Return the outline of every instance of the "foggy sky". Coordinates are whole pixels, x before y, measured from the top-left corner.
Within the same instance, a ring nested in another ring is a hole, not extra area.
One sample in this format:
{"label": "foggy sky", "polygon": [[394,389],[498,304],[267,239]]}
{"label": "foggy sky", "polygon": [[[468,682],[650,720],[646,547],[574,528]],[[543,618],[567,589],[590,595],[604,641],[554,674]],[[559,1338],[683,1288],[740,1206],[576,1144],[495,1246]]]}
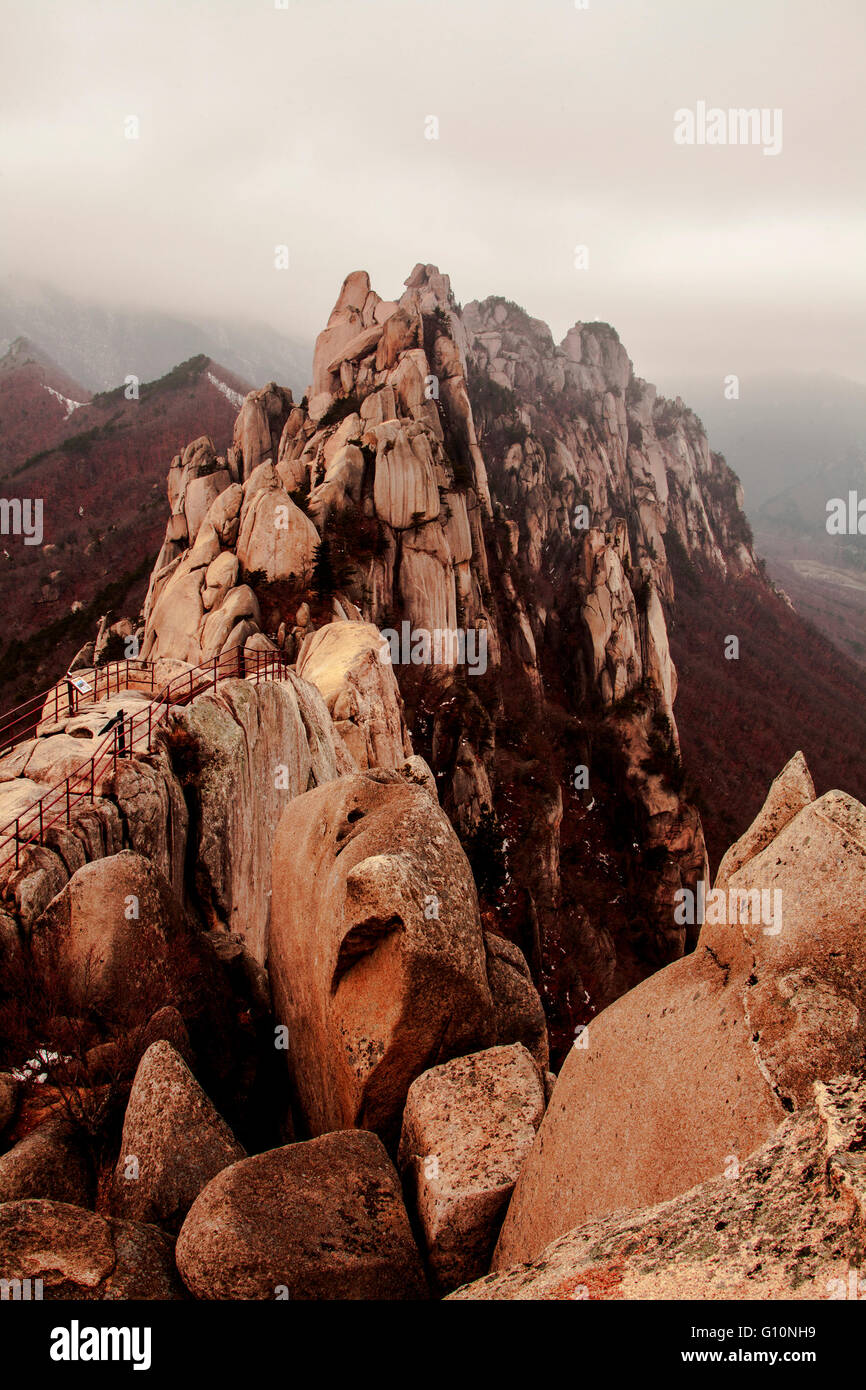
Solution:
{"label": "foggy sky", "polygon": [[[578,318],[612,321],[641,374],[675,394],[679,377],[773,370],[832,371],[866,381],[862,77],[866,9],[861,0],[655,0],[591,0],[585,12],[566,0],[290,0],[287,9],[259,0],[0,0],[4,60],[0,99],[0,256],[4,273],[40,279],[99,302],[265,321],[286,334],[311,337],[322,327],[346,272],[365,267],[381,295],[396,298],[415,261],[432,261],[449,274],[459,301],[502,293],[550,324],[558,341]],[[697,104],[783,109],[783,149],[776,158],[755,147],[681,147],[673,141],[674,111]],[[290,270],[274,269],[274,246],[289,245]],[[125,139],[123,122],[132,114],[140,120],[140,139]],[[589,270],[574,269],[575,245],[589,248]],[[440,139],[425,140],[425,118],[438,116]]]}

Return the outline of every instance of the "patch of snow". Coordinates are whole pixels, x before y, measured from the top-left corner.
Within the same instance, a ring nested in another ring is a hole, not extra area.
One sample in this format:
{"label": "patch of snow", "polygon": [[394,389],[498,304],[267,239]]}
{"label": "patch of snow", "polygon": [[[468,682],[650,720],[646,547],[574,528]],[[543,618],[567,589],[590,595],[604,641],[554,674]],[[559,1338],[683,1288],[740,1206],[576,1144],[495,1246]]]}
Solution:
{"label": "patch of snow", "polygon": [[65,397],[55,389],[43,383],[43,388],[55,397],[59,402],[65,406],[65,414],[64,419],[68,419],[75,410],[85,404],[84,402],[78,402]]}
{"label": "patch of snow", "polygon": [[240,409],[243,405],[244,397],[238,392],[229,387],[227,384],[221,381],[212,373],[208,370],[207,378],[229,401],[236,409]]}

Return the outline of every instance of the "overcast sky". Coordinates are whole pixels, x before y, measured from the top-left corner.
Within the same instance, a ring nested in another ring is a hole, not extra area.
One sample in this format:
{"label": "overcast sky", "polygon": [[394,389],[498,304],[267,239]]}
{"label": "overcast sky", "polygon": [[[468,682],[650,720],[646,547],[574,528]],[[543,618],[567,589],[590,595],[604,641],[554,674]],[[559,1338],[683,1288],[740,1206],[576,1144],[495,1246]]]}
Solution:
{"label": "overcast sky", "polygon": [[[101,302],[266,321],[287,334],[312,337],[323,325],[345,273],[366,267],[381,295],[395,298],[415,261],[433,261],[448,273],[460,301],[502,293],[549,322],[558,340],[576,319],[612,321],[640,372],[674,394],[678,377],[785,369],[833,371],[866,381],[863,68],[866,7],[862,0],[590,0],[586,11],[567,0],[294,0],[283,10],[270,0],[0,0],[4,59],[0,111],[0,247],[5,272],[44,280]],[[707,105],[783,109],[783,147],[778,157],[752,147],[675,145],[674,111]],[[274,269],[274,246],[289,245],[290,270]],[[588,247],[589,269],[574,269],[577,244]],[[125,138],[126,117],[140,119],[140,139]],[[425,120],[439,120],[439,140],[425,139]]]}

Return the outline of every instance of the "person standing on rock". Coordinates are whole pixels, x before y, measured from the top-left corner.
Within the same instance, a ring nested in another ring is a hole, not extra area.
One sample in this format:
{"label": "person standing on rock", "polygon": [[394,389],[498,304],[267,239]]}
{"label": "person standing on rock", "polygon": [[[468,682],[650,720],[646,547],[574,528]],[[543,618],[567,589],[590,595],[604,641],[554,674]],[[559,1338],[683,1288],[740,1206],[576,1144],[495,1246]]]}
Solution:
{"label": "person standing on rock", "polygon": [[126,747],[125,711],[120,708],[115,715],[98,731],[100,735],[109,732],[113,727],[115,731],[115,739],[117,754],[121,757],[125,755]]}

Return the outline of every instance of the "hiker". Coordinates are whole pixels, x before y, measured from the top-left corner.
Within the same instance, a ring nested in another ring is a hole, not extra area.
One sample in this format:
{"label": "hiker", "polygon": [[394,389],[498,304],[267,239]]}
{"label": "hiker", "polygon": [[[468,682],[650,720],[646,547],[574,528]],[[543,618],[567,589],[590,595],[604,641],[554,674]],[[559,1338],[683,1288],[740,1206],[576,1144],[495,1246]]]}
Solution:
{"label": "hiker", "polygon": [[77,708],[76,690],[72,680],[67,672],[66,679],[68,706],[68,712],[70,716],[75,713]]}
{"label": "hiker", "polygon": [[115,715],[98,731],[99,735],[109,732],[113,727],[116,731],[115,736],[117,752],[119,756],[123,756],[126,751],[125,713],[123,709],[119,709]]}

